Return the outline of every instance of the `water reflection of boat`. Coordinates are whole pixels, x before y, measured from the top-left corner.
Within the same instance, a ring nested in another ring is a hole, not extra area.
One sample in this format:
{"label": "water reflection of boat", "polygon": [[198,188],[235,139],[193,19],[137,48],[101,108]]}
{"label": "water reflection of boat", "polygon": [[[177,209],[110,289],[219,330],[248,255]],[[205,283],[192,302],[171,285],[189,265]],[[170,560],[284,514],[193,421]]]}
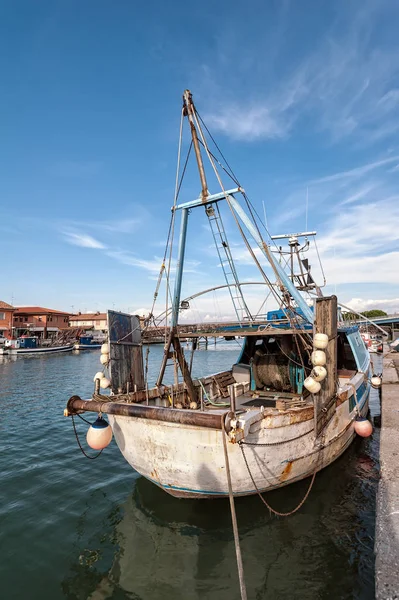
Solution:
{"label": "water reflection of boat", "polygon": [[[67,597],[91,600],[110,600],[114,598],[128,598],[144,600],[229,600],[237,597],[237,585],[234,570],[234,544],[227,500],[215,503],[210,511],[208,502],[191,499],[183,503],[167,495],[143,478],[138,478],[133,494],[117,510],[112,504],[107,521],[93,539],[90,500],[86,504],[84,513],[90,533],[90,544],[82,542],[77,549],[76,563],[71,564],[69,577],[61,584]],[[340,582],[336,597],[350,597],[373,598],[371,581],[364,581],[366,568],[373,572],[373,509],[378,470],[375,459],[363,454],[358,457],[358,448],[353,448],[320,476],[305,512],[287,520],[273,519],[256,498],[238,499],[236,503],[240,528],[242,549],[247,572],[248,598],[330,598],[332,576]],[[302,498],[307,482],[301,482],[286,490],[272,492],[272,502],[284,509]],[[370,593],[358,594],[364,582]],[[80,518],[80,533],[86,522]],[[365,467],[369,472],[365,486]],[[98,502],[98,497],[92,497],[91,502]],[[111,557],[104,563],[104,555]]]}

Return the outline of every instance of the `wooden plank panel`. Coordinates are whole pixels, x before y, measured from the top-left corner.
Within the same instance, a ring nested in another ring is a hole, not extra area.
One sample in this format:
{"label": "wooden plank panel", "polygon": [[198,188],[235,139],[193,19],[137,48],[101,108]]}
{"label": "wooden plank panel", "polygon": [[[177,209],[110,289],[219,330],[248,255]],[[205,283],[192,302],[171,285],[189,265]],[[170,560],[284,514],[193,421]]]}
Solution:
{"label": "wooden plank panel", "polygon": [[315,302],[315,333],[323,333],[328,335],[329,340],[327,348],[324,350],[326,354],[326,363],[327,377],[321,384],[321,389],[319,393],[315,395],[315,406],[316,428],[317,434],[319,434],[335,412],[335,398],[337,391],[337,299],[335,295],[329,297],[317,298]]}
{"label": "wooden plank panel", "polygon": [[138,391],[144,389],[144,374],[142,350],[140,322],[137,316],[115,311],[108,311],[107,316],[110,353],[110,366],[111,388],[114,393],[126,393],[128,389],[132,392],[136,387]]}

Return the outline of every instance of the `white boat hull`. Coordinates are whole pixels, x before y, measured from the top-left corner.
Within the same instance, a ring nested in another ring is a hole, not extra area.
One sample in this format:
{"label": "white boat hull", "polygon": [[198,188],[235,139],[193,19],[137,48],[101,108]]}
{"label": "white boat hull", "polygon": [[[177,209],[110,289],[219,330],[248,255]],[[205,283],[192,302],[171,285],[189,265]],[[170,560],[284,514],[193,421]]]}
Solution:
{"label": "white boat hull", "polygon": [[[222,435],[222,431],[193,426],[122,416],[108,415],[118,445],[125,458],[136,471],[175,497],[212,498],[228,494]],[[305,478],[327,466],[340,456],[350,444],[355,435],[354,428],[355,410],[349,413],[349,400],[340,405],[321,436],[316,441],[313,417],[292,424],[292,415],[282,413],[274,418],[267,417],[252,426],[243,446],[248,465],[257,487],[261,491],[269,491]],[[243,496],[257,493],[238,444],[227,443],[234,495]],[[364,417],[368,411],[369,385],[361,398],[357,398]]]}
{"label": "white boat hull", "polygon": [[102,345],[103,344],[75,344],[73,347],[73,349],[78,350],[93,350],[100,349]]}
{"label": "white boat hull", "polygon": [[0,348],[0,355],[17,355],[40,354],[47,354],[52,353],[67,352],[73,350],[73,345],[69,345],[67,346],[50,347],[30,348],[18,348],[6,347]]}

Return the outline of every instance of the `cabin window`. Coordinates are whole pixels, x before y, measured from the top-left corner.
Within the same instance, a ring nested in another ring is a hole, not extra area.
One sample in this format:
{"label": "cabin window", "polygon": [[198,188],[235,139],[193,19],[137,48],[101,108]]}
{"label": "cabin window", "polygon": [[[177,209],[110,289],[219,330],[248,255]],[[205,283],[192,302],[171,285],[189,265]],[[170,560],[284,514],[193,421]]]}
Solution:
{"label": "cabin window", "polygon": [[337,352],[337,368],[340,370],[353,370],[357,371],[357,366],[355,358],[346,333],[341,331],[338,335]]}
{"label": "cabin window", "polygon": [[364,343],[358,331],[354,331],[348,335],[349,342],[351,346],[357,364],[357,368],[361,371],[365,371],[367,368],[369,360],[369,355]]}
{"label": "cabin window", "polygon": [[4,312],[0,312],[0,320],[5,320],[5,314]]}

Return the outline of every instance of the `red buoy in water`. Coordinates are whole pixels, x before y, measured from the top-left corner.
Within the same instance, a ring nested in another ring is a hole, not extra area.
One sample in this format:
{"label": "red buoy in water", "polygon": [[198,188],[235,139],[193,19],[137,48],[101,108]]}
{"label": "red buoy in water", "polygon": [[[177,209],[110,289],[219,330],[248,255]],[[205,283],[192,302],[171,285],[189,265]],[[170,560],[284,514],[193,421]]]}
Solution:
{"label": "red buoy in water", "polygon": [[111,426],[103,418],[99,416],[96,420],[90,427],[87,433],[86,439],[88,444],[92,449],[97,450],[102,450],[110,444],[113,435]]}
{"label": "red buoy in water", "polygon": [[368,437],[372,434],[373,430],[372,424],[371,424],[369,420],[363,417],[359,416],[357,416],[355,422],[354,427],[357,434],[362,437]]}

